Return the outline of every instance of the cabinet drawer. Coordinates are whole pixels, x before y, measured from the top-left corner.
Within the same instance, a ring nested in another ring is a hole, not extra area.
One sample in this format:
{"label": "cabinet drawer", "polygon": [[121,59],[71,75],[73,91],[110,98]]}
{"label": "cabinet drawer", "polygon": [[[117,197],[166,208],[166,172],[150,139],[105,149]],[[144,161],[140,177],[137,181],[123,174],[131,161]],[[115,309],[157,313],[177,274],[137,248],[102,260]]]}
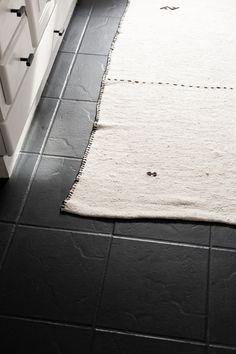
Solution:
{"label": "cabinet drawer", "polygon": [[74,0],[69,0],[65,1],[61,0],[57,0],[57,15],[56,26],[55,30],[56,30],[62,33],[64,32],[65,28],[64,28],[67,16],[68,15],[70,10],[74,5],[76,1]]}
{"label": "cabinet drawer", "polygon": [[28,18],[30,29],[33,46],[36,47],[40,41],[40,40],[54,10],[55,6],[55,0],[25,0]]}
{"label": "cabinet drawer", "polygon": [[[0,0],[0,57],[2,57],[16,30],[23,17],[25,16],[24,8],[21,7],[26,5],[24,0]],[[20,9],[22,10],[17,13],[15,12],[11,12],[11,10],[18,10]]]}
{"label": "cabinet drawer", "polygon": [[[5,98],[7,104],[11,104],[13,101],[17,91],[26,72],[28,68],[31,64],[29,59],[32,59],[33,49],[32,47],[27,18],[25,17],[18,28],[16,33],[14,37],[3,58],[0,63],[0,75],[4,94]],[[27,63],[27,57],[29,60]],[[28,56],[31,54],[31,57]]]}
{"label": "cabinet drawer", "polygon": [[36,100],[41,85],[51,61],[52,53],[53,41],[56,16],[56,7],[55,10],[51,16],[50,20],[38,47],[37,47],[32,65],[26,73],[19,91],[18,92],[13,105],[11,107],[7,116],[6,120],[0,123],[0,127],[7,153],[10,157],[14,152],[25,128],[29,123],[28,118]]}

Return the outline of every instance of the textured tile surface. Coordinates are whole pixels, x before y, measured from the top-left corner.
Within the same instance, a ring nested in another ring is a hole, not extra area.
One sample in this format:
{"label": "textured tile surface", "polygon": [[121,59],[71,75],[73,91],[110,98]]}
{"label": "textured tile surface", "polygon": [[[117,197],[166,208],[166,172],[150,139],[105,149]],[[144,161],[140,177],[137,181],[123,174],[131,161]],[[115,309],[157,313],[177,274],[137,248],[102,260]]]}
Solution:
{"label": "textured tile surface", "polygon": [[118,235],[145,238],[168,241],[190,243],[202,245],[209,245],[209,241],[210,229],[209,225],[205,224],[194,224],[186,222],[156,221],[158,222],[151,221],[145,220],[147,221],[122,221],[116,222],[115,227],[115,234]]}
{"label": "textured tile surface", "polygon": [[91,330],[77,327],[60,325],[38,322],[12,319],[0,318],[1,338],[1,352],[5,354],[79,354],[89,354],[90,343],[92,335]]}
{"label": "textured tile surface", "polygon": [[212,227],[212,245],[215,246],[229,248],[236,248],[236,227],[224,226],[217,225]]}
{"label": "textured tile surface", "polygon": [[96,1],[92,14],[92,16],[111,17],[121,17],[123,14],[125,10],[127,2],[127,0],[100,0]]}
{"label": "textured tile surface", "polygon": [[210,347],[208,351],[208,354],[234,354],[236,353],[236,349],[224,348],[214,347]]}
{"label": "textured tile surface", "polygon": [[[156,220],[124,221],[116,220],[115,235],[127,236],[129,240],[115,240],[108,266],[101,310],[98,317],[99,323],[107,329],[105,333],[99,329],[96,335],[92,353],[90,347],[93,341],[91,321],[94,315],[94,306],[102,301],[97,292],[102,276],[107,255],[109,237],[101,237],[100,233],[110,235],[113,230],[113,220],[98,220],[63,214],[59,212],[61,204],[71,187],[80,165],[80,160],[73,157],[80,157],[88,138],[92,110],[86,108],[96,104],[107,59],[97,53],[107,54],[126,0],[79,0],[70,25],[64,36],[61,48],[44,92],[49,97],[41,99],[29,136],[24,146],[26,152],[39,153],[53,115],[53,108],[58,98],[63,88],[72,59],[76,59],[48,145],[45,151],[56,156],[43,157],[27,199],[26,195],[30,179],[37,157],[30,154],[22,155],[11,180],[6,185],[1,181],[0,194],[0,220],[15,222],[26,198],[26,204],[20,221],[36,227],[32,228],[18,227],[18,231],[8,249],[12,225],[0,222],[0,258],[8,250],[0,274],[0,327],[1,331],[0,352],[4,354],[77,354],[180,354],[203,354],[207,331],[204,318],[205,310],[208,249],[152,243],[145,239],[209,246],[210,224]],[[211,345],[206,354],[236,354],[235,271],[235,253],[217,250],[212,252],[210,298],[210,316],[209,320]],[[235,227],[213,225],[211,232],[211,244],[215,247],[236,248]],[[57,324],[21,319],[1,319],[2,312],[15,316],[52,318]],[[128,330],[140,332],[141,336],[113,333],[115,327],[123,333]],[[72,326],[70,321],[86,322],[87,329]],[[76,49],[89,51],[89,55],[75,53]],[[71,154],[72,158],[57,158],[61,154]],[[193,344],[196,339],[201,341],[203,345]],[[77,130],[78,140],[71,132]],[[69,137],[69,145],[63,143]],[[93,232],[94,236],[87,235],[86,232]],[[62,229],[75,230],[67,233]],[[135,238],[144,239],[139,243]],[[176,341],[178,336],[183,342]]]}
{"label": "textured tile surface", "polygon": [[0,275],[0,314],[14,314],[20,316],[34,318],[65,321],[69,323],[92,324],[96,308],[98,295],[103,277],[105,263],[108,252],[109,238],[100,236],[92,236],[62,231],[49,231],[31,228],[19,228],[16,233],[15,238],[11,247],[5,264]]}
{"label": "textured tile surface", "polygon": [[65,214],[60,213],[60,208],[72,185],[80,167],[80,160],[59,158],[54,158],[44,157],[41,161],[30,191],[20,222],[23,223],[33,225],[53,227],[93,232],[110,233],[113,227],[113,223],[110,221],[98,221],[94,219],[83,218],[63,213]]}
{"label": "textured tile surface", "polygon": [[98,319],[98,325],[107,328],[125,329],[134,332],[149,333],[166,336],[199,339],[204,340],[206,293],[206,282],[208,254],[207,250],[202,249],[128,240],[114,239],[112,246],[109,265],[105,283],[104,293]]}
{"label": "textured tile surface", "polygon": [[236,345],[236,295],[236,252],[213,250],[211,260],[211,279],[210,322],[210,327],[211,343],[226,344]]}
{"label": "textured tile surface", "polygon": [[0,201],[1,199],[0,208],[0,220],[13,222],[16,221],[18,215],[28,187],[30,180],[37,158],[38,157],[34,155],[24,154],[19,156],[17,164],[13,174],[9,180],[0,180]]}
{"label": "textured tile surface", "polygon": [[82,42],[80,49],[80,53],[96,54],[101,55],[108,55],[114,36],[115,36],[120,19],[119,18],[103,17],[92,17],[88,25],[88,27]]}
{"label": "textured tile surface", "polygon": [[84,34],[85,26],[88,20],[88,16],[81,16],[81,9],[77,6],[72,17],[70,25],[63,38],[63,39],[62,43],[60,47],[60,51],[65,52],[70,52],[75,53],[80,44]]}
{"label": "textured tile surface", "polygon": [[79,12],[81,16],[88,16],[90,13],[93,7],[95,2],[97,1],[95,0],[79,0],[77,5],[78,11]]}
{"label": "textured tile surface", "polygon": [[0,223],[0,263],[1,265],[2,257],[6,248],[11,237],[13,227],[14,226],[10,224]]}
{"label": "textured tile surface", "polygon": [[47,81],[42,95],[47,97],[58,98],[60,95],[62,91],[65,80],[67,75],[73,58],[73,54],[71,53],[66,53],[58,52],[58,54],[53,66],[52,70]]}
{"label": "textured tile surface", "polygon": [[22,148],[22,151],[35,153],[39,153],[41,148],[50,123],[55,109],[57,104],[57,100],[49,98],[42,98],[40,101],[35,114],[29,131],[27,135],[26,139]]}
{"label": "textured tile surface", "polygon": [[63,101],[60,106],[46,145],[44,152],[47,154],[64,156],[71,157],[83,158],[84,153],[88,143],[89,137],[91,133],[96,113],[96,104],[92,102],[67,101]]}
{"label": "textured tile surface", "polygon": [[89,101],[97,101],[98,99],[101,85],[101,81],[103,76],[106,65],[107,59],[108,58],[104,56],[88,55],[79,54],[76,60],[68,82],[64,95],[64,99],[84,100]]}
{"label": "textured tile surface", "polygon": [[97,332],[96,334],[94,347],[93,354],[147,354],[205,354],[205,350],[204,346],[190,344],[173,341],[155,339],[135,336],[116,334],[115,333]]}

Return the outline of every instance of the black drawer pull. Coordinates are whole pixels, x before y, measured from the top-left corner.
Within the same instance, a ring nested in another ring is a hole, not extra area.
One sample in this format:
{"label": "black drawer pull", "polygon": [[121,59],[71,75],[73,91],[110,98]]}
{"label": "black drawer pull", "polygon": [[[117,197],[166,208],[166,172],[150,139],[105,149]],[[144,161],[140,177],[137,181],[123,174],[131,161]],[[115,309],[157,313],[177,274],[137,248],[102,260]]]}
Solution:
{"label": "black drawer pull", "polygon": [[17,16],[18,17],[22,17],[24,13],[25,15],[26,11],[26,10],[25,6],[22,6],[18,9],[11,9],[10,11],[11,13],[15,13]]}
{"label": "black drawer pull", "polygon": [[60,36],[62,36],[64,34],[65,30],[64,29],[62,30],[54,30],[54,33],[56,33]]}
{"label": "black drawer pull", "polygon": [[30,54],[29,54],[28,58],[20,58],[20,61],[25,62],[26,62],[26,66],[30,67],[32,63],[34,56],[34,54],[32,53]]}

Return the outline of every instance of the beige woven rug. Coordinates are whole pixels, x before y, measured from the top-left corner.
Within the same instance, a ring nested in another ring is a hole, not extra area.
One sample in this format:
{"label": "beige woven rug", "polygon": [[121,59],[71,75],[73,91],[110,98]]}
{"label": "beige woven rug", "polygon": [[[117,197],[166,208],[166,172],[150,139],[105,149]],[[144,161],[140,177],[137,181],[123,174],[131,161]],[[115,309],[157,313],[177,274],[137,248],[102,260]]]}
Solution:
{"label": "beige woven rug", "polygon": [[236,0],[131,0],[128,7],[110,56],[110,64],[104,79],[96,124],[78,177],[68,197],[64,202],[63,209],[68,212],[87,216],[133,218],[166,218],[222,222],[236,224],[236,51]]}

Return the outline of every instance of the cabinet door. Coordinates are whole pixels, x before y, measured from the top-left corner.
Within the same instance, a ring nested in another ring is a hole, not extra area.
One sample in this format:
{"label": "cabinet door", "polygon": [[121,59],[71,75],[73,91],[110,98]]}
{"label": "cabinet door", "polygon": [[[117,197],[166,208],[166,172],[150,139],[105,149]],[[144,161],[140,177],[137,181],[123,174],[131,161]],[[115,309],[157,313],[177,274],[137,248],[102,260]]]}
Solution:
{"label": "cabinet door", "polygon": [[31,34],[33,46],[37,46],[46,27],[50,18],[52,13],[55,6],[55,0],[25,0],[28,18]]}
{"label": "cabinet door", "polygon": [[7,49],[3,58],[0,63],[0,78],[5,98],[5,102],[9,105],[13,103],[15,96],[20,85],[28,68],[31,64],[33,60],[33,52],[27,18],[25,17],[23,18],[10,44]]}
{"label": "cabinet door", "polygon": [[2,57],[14,34],[22,19],[25,15],[24,7],[25,9],[25,4],[24,0],[0,0],[0,57]]}

